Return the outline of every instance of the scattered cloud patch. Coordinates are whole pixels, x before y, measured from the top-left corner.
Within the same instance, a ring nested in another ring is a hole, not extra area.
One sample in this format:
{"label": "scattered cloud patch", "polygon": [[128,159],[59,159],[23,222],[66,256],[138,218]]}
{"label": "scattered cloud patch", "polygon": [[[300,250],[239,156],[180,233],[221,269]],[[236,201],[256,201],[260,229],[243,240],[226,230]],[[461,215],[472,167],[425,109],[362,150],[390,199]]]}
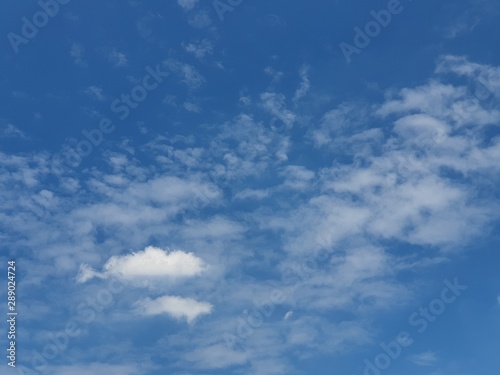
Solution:
{"label": "scattered cloud patch", "polygon": [[292,127],[296,119],[296,115],[290,110],[286,108],[286,104],[285,95],[281,94],[269,92],[265,92],[260,95],[261,102],[264,109],[284,123],[288,127]]}
{"label": "scattered cloud patch", "polygon": [[206,39],[203,39],[203,40],[190,43],[186,44],[183,44],[184,49],[189,53],[193,55],[197,58],[202,60],[205,56],[210,55],[213,53],[213,43]]}
{"label": "scattered cloud patch", "polygon": [[78,43],[73,43],[71,46],[70,50],[70,54],[75,64],[82,67],[86,66],[86,64],[83,59],[83,55],[85,51],[85,49],[82,44]]}
{"label": "scattered cloud patch", "polygon": [[423,353],[417,354],[410,357],[410,360],[414,363],[419,366],[431,366],[435,365],[438,361],[438,357],[436,353],[428,351]]}
{"label": "scattered cloud patch", "polygon": [[188,101],[185,101],[183,105],[186,110],[190,112],[197,113],[201,112],[201,108],[196,104],[192,102]]}
{"label": "scattered cloud patch", "polygon": [[199,0],[177,0],[178,5],[185,11],[189,11],[191,10],[197,5],[198,1]]}
{"label": "scattered cloud patch", "polygon": [[23,139],[27,138],[24,132],[14,125],[10,123],[6,125],[2,131],[2,137],[7,138],[17,138]]}
{"label": "scattered cloud patch", "polygon": [[212,21],[209,15],[206,11],[198,11],[196,12],[191,14],[188,19],[188,23],[193,27],[199,29],[206,28],[212,25]]}
{"label": "scattered cloud patch", "polygon": [[106,96],[104,95],[103,90],[101,87],[95,86],[90,86],[85,89],[85,94],[92,98],[93,99],[99,101],[104,101],[106,100]]}
{"label": "scattered cloud patch", "polygon": [[193,66],[174,59],[170,59],[166,61],[166,64],[172,72],[176,74],[190,89],[196,89],[203,85],[205,81],[204,77],[200,74],[198,70]]}
{"label": "scattered cloud patch", "polygon": [[144,315],[151,316],[165,314],[169,315],[177,319],[186,319],[189,324],[202,315],[210,314],[214,308],[210,303],[204,302],[199,302],[193,299],[167,295],[154,299],[146,298],[137,302],[138,312]]}
{"label": "scattered cloud patch", "polygon": [[112,66],[119,67],[124,67],[128,65],[128,60],[125,54],[115,49],[113,49],[108,55],[108,61],[114,65]]}

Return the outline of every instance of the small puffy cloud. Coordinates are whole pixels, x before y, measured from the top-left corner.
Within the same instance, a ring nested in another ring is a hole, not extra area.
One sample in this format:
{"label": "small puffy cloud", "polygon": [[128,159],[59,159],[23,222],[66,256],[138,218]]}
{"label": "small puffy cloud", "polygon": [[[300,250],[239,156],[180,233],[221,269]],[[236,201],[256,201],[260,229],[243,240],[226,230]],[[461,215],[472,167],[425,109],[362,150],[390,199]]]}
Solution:
{"label": "small puffy cloud", "polygon": [[204,263],[202,260],[191,253],[187,253],[181,250],[176,250],[169,253],[162,249],[150,246],[146,248],[143,252],[134,253],[129,255],[111,257],[104,266],[105,273],[117,274],[127,278],[147,276],[154,276],[187,277],[197,275],[203,271],[204,267]]}
{"label": "small puffy cloud", "polygon": [[95,86],[90,86],[85,89],[85,94],[92,98],[92,99],[100,101],[105,101],[106,99],[105,95],[103,93],[103,89],[99,87]]}
{"label": "small puffy cloud", "polygon": [[198,0],[177,0],[178,5],[182,7],[184,11],[188,11],[193,9],[196,5],[198,2]]}
{"label": "small puffy cloud", "polygon": [[432,352],[428,351],[430,352],[426,352],[414,355],[410,357],[410,360],[417,365],[422,366],[431,366],[435,364],[438,360],[436,353]]}
{"label": "small puffy cloud", "polygon": [[85,62],[83,60],[83,55],[85,50],[83,46],[84,45],[82,45],[78,43],[73,43],[70,50],[70,54],[75,64],[81,66],[86,66]]}
{"label": "small puffy cloud", "polygon": [[206,11],[198,11],[190,16],[188,20],[188,23],[193,27],[199,29],[205,28],[211,25],[212,21],[209,15]]}
{"label": "small puffy cloud", "polygon": [[166,295],[156,299],[144,298],[137,303],[139,313],[143,315],[153,316],[156,315],[166,314],[178,319],[185,318],[189,324],[199,316],[212,313],[213,305],[206,302],[199,302],[193,299]]}
{"label": "small puffy cloud", "polygon": [[125,54],[116,50],[117,49],[113,49],[109,54],[108,56],[108,60],[116,67],[123,67],[128,65],[128,60]]}
{"label": "small puffy cloud", "polygon": [[204,78],[194,66],[184,63],[174,59],[170,59],[166,61],[166,64],[170,70],[174,73],[191,89],[195,89],[201,86],[205,82]]}
{"label": "small puffy cloud", "polygon": [[192,102],[188,101],[185,101],[183,105],[185,110],[190,111],[188,112],[199,113],[201,110],[201,108],[196,104]]}
{"label": "small puffy cloud", "polygon": [[208,40],[205,39],[201,41],[198,41],[186,44],[183,44],[184,49],[189,53],[193,54],[196,58],[201,59],[208,55],[212,54],[213,52],[213,44]]}
{"label": "small puffy cloud", "polygon": [[169,252],[160,248],[149,246],[143,251],[121,256],[113,256],[104,265],[102,273],[96,272],[86,265],[82,265],[79,273],[77,277],[77,281],[84,282],[95,277],[105,278],[111,276],[116,276],[125,279],[130,279],[150,277],[168,277],[172,278],[189,277],[195,276],[201,273],[205,268],[205,264],[202,259],[198,258],[194,254],[185,252],[181,250],[176,250]]}

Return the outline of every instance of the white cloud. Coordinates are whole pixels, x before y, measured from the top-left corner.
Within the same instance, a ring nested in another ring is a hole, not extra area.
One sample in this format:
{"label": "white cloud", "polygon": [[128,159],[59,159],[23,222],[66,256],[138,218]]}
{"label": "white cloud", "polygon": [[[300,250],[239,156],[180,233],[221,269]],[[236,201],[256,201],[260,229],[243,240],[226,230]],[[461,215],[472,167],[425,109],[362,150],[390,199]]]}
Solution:
{"label": "white cloud", "polygon": [[204,261],[192,253],[179,250],[170,251],[155,247],[149,245],[143,251],[120,256],[113,256],[104,264],[102,272],[96,271],[87,264],[81,264],[78,274],[76,278],[77,282],[82,283],[94,278],[102,278],[117,277],[132,281],[137,281],[142,284],[149,278],[161,278],[176,279],[196,276],[202,273],[207,267]]}
{"label": "white cloud", "polygon": [[445,38],[453,39],[464,34],[472,32],[480,22],[480,18],[476,16],[477,17],[472,17],[464,17],[458,20],[453,24],[445,28],[444,33]]}
{"label": "white cloud", "polygon": [[106,276],[92,269],[89,265],[85,264],[81,264],[80,267],[76,280],[79,283],[84,283],[87,281],[96,277],[100,278],[104,278]]}
{"label": "white cloud", "polygon": [[189,17],[188,21],[190,25],[194,27],[199,29],[209,27],[212,23],[212,21],[209,15],[206,11],[197,11]]}
{"label": "white cloud", "polygon": [[190,43],[186,44],[183,44],[184,49],[189,53],[190,53],[199,59],[203,59],[205,56],[210,55],[213,53],[213,44],[209,40],[203,39],[203,40]]}
{"label": "white cloud", "polygon": [[[156,247],[148,246],[144,251],[122,256],[112,256],[106,263],[103,268],[105,275],[115,275],[126,279],[130,279],[144,277],[168,277],[175,278],[196,276],[203,272],[206,266],[202,260],[191,253],[187,253],[181,250],[168,251]],[[88,271],[83,275],[89,275]]]}
{"label": "white cloud", "polygon": [[185,109],[190,112],[197,113],[199,113],[201,110],[201,108],[196,104],[190,101],[187,101],[183,103],[184,110]]}
{"label": "white cloud", "polygon": [[417,354],[410,357],[410,360],[414,363],[420,366],[430,366],[434,365],[438,362],[438,358],[436,353],[428,351],[423,353]]}
{"label": "white cloud", "polygon": [[178,75],[185,84],[191,89],[195,89],[199,87],[204,84],[205,80],[204,78],[194,66],[184,63],[174,59],[170,59],[165,62],[171,71]]}
{"label": "white cloud", "polygon": [[432,115],[443,116],[449,114],[452,103],[465,96],[467,90],[463,87],[456,87],[452,85],[434,81],[416,88],[404,88],[399,93],[399,98],[387,101],[377,112],[380,116],[386,116],[390,114],[400,113],[412,111],[418,111]]}
{"label": "white cloud", "polygon": [[116,67],[123,67],[128,65],[128,60],[125,54],[116,50],[117,49],[113,49],[108,55],[108,60]]}
{"label": "white cloud", "polygon": [[103,94],[103,90],[101,87],[95,86],[90,86],[85,89],[85,94],[92,98],[92,99],[100,101],[105,101],[106,99],[105,95]]}
{"label": "white cloud", "polygon": [[137,303],[139,313],[146,315],[154,315],[167,314],[177,319],[185,318],[189,324],[199,316],[212,313],[213,307],[210,303],[204,302],[199,302],[190,298],[184,298],[176,296],[170,296],[166,295],[155,299],[146,298],[139,301]]}
{"label": "white cloud", "polygon": [[199,0],[177,0],[177,2],[183,9],[183,10],[187,11],[191,10],[197,5],[198,1]]}
{"label": "white cloud", "polygon": [[265,73],[272,78],[272,84],[275,84],[279,82],[283,78],[284,74],[283,72],[275,70],[273,67],[269,66],[267,66],[264,70]]}
{"label": "white cloud", "polygon": [[85,49],[82,44],[78,43],[73,43],[70,50],[70,54],[73,59],[75,64],[83,67],[87,65],[86,64],[83,60],[83,56]]}
{"label": "white cloud", "polygon": [[216,344],[211,344],[204,346],[204,345],[190,352],[185,355],[186,360],[191,363],[196,363],[200,368],[217,369],[223,369],[231,366],[242,365],[248,362],[248,354],[245,352],[228,349],[225,344],[218,343]]}
{"label": "white cloud", "polygon": [[299,190],[303,190],[307,188],[311,187],[311,183],[315,176],[314,172],[304,167],[300,166],[293,165],[289,165],[284,168],[284,170],[279,174],[285,178],[284,186],[288,188]]}
{"label": "white cloud", "polygon": [[269,112],[272,115],[276,117],[284,123],[287,127],[291,127],[294,123],[296,119],[296,115],[291,111],[286,108],[284,95],[270,92],[265,92],[260,95],[261,100],[263,108]]}
{"label": "white cloud", "polygon": [[475,79],[475,94],[479,100],[486,100],[493,94],[498,97],[500,94],[500,67],[470,62],[467,58],[463,56],[446,55],[441,57],[436,68],[436,73],[445,74],[453,74]]}
{"label": "white cloud", "polygon": [[256,201],[259,200],[264,199],[270,196],[271,192],[270,190],[266,189],[249,189],[247,188],[235,194],[234,198],[240,200],[248,199],[252,199]]}
{"label": "white cloud", "polygon": [[359,147],[366,147],[372,143],[379,143],[383,141],[383,137],[379,133],[378,129],[365,129],[364,127],[370,116],[365,108],[358,105],[343,103],[330,110],[322,116],[319,127],[310,131],[310,136],[317,147],[327,147],[340,153],[359,153]]}
{"label": "white cloud", "polygon": [[81,365],[79,364],[73,364],[70,366],[49,366],[47,370],[53,375],[93,375],[97,374],[118,375],[139,375],[145,373],[146,369],[130,364],[118,365],[95,363]]}
{"label": "white cloud", "polygon": [[310,89],[309,72],[309,67],[307,66],[303,66],[300,70],[300,75],[301,81],[299,87],[296,91],[293,99],[296,104],[301,99],[308,93]]}
{"label": "white cloud", "polygon": [[25,139],[26,137],[25,133],[13,124],[7,124],[3,130],[2,133],[2,137],[9,138],[16,138]]}

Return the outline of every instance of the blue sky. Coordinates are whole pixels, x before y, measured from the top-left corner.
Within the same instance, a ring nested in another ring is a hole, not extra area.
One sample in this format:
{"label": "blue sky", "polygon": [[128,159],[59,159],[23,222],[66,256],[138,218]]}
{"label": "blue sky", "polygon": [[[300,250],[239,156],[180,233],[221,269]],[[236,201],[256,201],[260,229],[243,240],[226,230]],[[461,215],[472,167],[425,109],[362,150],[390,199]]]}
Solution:
{"label": "blue sky", "polygon": [[[280,0],[66,1],[44,0],[2,4],[0,148],[0,259],[6,272],[9,260],[17,261],[17,306],[16,369],[2,362],[2,374],[86,375],[201,374],[489,375],[499,373],[500,296],[499,249],[500,74],[499,29],[500,4],[494,0],[390,1],[371,2]],[[0,346],[9,348],[6,323],[0,326]],[[2,271],[1,300],[7,301],[6,273]]]}

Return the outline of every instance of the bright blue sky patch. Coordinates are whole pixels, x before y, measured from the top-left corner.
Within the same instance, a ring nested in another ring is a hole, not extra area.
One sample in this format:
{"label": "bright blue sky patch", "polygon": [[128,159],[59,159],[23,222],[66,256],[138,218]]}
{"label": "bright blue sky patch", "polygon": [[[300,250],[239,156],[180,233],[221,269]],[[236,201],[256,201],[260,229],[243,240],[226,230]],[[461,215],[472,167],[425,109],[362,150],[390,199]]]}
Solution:
{"label": "bright blue sky patch", "polygon": [[[9,260],[16,260],[16,312],[15,360],[3,357],[2,374],[90,375],[223,374],[495,375],[500,367],[499,218],[500,104],[499,3],[489,0],[440,1],[393,0],[368,3],[341,1],[220,1],[180,0],[167,2],[43,0],[3,5],[0,106],[0,259],[5,277]],[[5,321],[0,331],[2,349],[10,349],[9,324]],[[7,279],[0,293],[7,314]]]}

